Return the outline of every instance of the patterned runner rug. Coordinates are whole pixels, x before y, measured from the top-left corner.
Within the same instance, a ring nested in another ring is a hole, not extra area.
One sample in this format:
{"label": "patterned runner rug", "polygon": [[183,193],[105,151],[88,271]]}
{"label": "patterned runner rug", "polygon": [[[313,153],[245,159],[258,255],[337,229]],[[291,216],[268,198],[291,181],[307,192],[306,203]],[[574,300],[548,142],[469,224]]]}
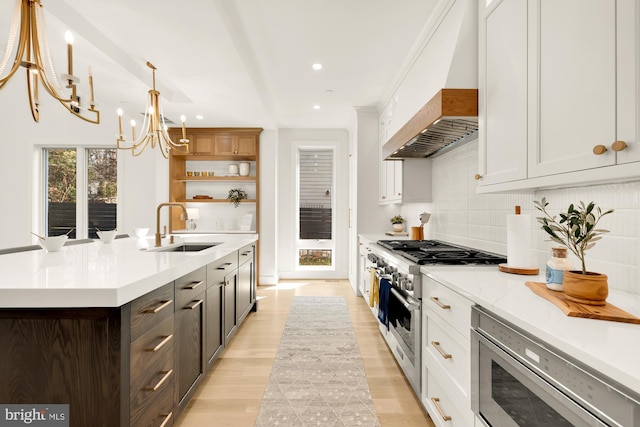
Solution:
{"label": "patterned runner rug", "polygon": [[295,296],[291,308],[255,425],[257,427],[294,427],[317,426],[329,427],[348,426],[380,426],[371,397],[347,305],[343,297],[323,297]]}

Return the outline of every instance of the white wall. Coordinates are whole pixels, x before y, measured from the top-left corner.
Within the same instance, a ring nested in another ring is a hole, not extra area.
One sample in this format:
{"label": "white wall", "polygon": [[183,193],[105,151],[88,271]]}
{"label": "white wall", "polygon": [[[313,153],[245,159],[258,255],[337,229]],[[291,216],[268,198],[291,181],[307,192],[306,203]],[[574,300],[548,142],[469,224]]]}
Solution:
{"label": "white wall", "polygon": [[[570,203],[594,201],[605,210],[611,208],[615,209],[614,213],[604,218],[600,224],[603,228],[611,230],[587,254],[587,269],[608,274],[610,288],[640,294],[640,181],[606,185],[547,190],[540,190],[531,193],[475,194],[477,183],[473,177],[477,170],[478,145],[476,140],[433,160],[433,215],[430,222],[432,238],[475,247],[506,255],[506,216],[513,213],[514,205],[522,205],[523,213],[531,216],[532,245],[531,250],[532,263],[542,271],[551,253],[552,242],[548,241],[545,233],[540,229],[535,219],[538,214],[532,202],[545,196],[554,213],[567,208]],[[579,266],[577,259],[572,258],[574,265]]]}
{"label": "white wall", "polygon": [[277,221],[279,209],[278,204],[278,188],[276,184],[278,167],[278,132],[274,130],[264,130],[260,137],[260,198],[259,269],[259,284],[276,284],[279,278],[277,270],[278,255],[276,247],[279,226]]}
{"label": "white wall", "polygon": [[[312,277],[335,278],[348,278],[348,272],[348,161],[348,135],[346,130],[337,130],[279,129],[277,182],[278,206],[277,224],[278,230],[276,250],[278,254],[278,275],[283,278],[308,278]],[[323,272],[316,275],[309,271],[296,271],[297,252],[295,245],[296,239],[295,232],[296,228],[295,217],[295,164],[292,152],[295,143],[317,144],[330,142],[338,144],[335,152],[337,165],[335,186],[336,190],[334,211],[336,215],[336,228],[333,233],[336,240],[335,270]]]}

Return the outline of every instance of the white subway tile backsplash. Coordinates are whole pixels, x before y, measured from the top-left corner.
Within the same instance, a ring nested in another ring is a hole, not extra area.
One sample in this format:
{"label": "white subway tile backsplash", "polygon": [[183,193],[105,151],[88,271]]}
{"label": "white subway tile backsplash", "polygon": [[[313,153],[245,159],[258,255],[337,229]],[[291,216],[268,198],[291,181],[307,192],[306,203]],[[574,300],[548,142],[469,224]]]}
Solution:
{"label": "white subway tile backsplash", "polygon": [[[523,213],[531,216],[532,230],[532,257],[537,267],[543,269],[551,253],[551,247],[556,246],[539,227],[535,218],[542,214],[534,208],[533,201],[546,197],[550,210],[554,214],[566,209],[571,203],[588,202],[593,201],[604,210],[615,209],[614,213],[604,218],[598,227],[610,230],[588,253],[587,266],[589,270],[602,272],[609,276],[609,285],[613,288],[640,294],[640,181],[616,184],[537,191],[533,193],[476,194],[477,181],[472,178],[477,171],[477,142],[472,142],[432,160],[433,203],[429,204],[432,214],[429,231],[430,238],[442,240],[486,250],[497,253],[506,254],[506,217],[513,213],[515,205],[520,205]],[[572,256],[575,267],[579,267],[579,261]],[[413,212],[410,204],[402,211]]]}

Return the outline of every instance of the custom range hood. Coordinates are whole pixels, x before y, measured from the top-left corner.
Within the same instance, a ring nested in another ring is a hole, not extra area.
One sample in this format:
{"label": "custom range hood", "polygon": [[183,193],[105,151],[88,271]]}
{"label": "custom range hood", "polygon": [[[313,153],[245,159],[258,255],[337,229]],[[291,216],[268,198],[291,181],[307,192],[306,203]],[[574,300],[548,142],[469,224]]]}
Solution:
{"label": "custom range hood", "polygon": [[445,148],[475,138],[478,128],[478,89],[450,89],[446,88],[441,90],[383,145],[383,159],[424,158],[432,156]]}

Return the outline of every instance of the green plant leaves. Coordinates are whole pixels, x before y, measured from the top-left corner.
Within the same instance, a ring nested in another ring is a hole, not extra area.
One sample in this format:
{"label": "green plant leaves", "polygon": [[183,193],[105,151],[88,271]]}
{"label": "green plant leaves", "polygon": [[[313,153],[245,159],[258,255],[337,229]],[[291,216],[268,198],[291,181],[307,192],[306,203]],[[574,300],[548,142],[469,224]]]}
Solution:
{"label": "green plant leaves", "polygon": [[555,216],[548,213],[546,208],[549,204],[544,197],[539,201],[534,201],[535,206],[544,216],[535,218],[541,224],[541,228],[549,235],[551,240],[565,246],[581,260],[583,273],[586,273],[585,260],[585,252],[594,247],[596,242],[602,238],[602,234],[608,233],[608,230],[595,228],[598,223],[604,216],[614,212],[612,208],[603,213],[600,207],[596,207],[593,201],[588,204],[586,204],[581,200],[577,208],[573,203],[569,205],[566,212],[561,212],[557,215],[561,218],[557,221]]}

